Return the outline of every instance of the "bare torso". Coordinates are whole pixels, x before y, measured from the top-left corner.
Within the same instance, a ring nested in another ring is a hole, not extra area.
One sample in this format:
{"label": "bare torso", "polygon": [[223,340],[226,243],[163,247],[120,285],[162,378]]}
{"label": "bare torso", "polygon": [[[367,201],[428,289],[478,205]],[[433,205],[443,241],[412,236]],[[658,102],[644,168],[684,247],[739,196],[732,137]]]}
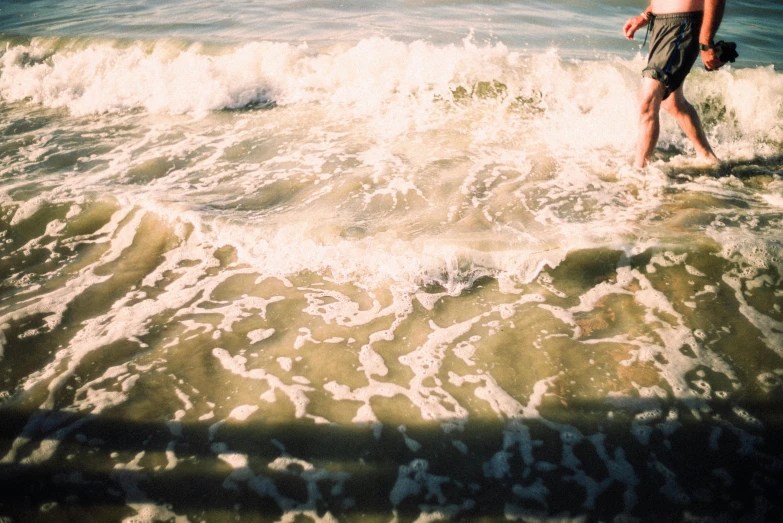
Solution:
{"label": "bare torso", "polygon": [[656,14],[683,13],[685,12],[704,11],[704,0],[651,0],[652,13]]}

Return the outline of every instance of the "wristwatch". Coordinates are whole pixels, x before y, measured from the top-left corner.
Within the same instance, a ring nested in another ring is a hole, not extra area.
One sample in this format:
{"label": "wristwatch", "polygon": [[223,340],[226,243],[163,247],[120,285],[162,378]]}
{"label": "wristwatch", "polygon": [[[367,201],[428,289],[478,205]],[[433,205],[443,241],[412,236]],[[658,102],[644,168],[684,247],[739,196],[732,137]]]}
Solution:
{"label": "wristwatch", "polygon": [[699,47],[700,51],[705,51],[713,48],[714,47],[714,43],[712,40],[707,44],[705,44],[699,43]]}

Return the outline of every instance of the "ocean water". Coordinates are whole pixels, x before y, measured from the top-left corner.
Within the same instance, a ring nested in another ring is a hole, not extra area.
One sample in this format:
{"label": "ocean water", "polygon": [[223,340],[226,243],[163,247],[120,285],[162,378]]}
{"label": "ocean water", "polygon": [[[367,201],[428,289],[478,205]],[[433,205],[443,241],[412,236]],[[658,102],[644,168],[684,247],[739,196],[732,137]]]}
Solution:
{"label": "ocean water", "polygon": [[693,149],[667,114],[662,117],[661,141],[649,169],[631,169],[636,130],[635,107],[645,49],[620,35],[623,22],[643,8],[643,2],[363,1],[151,0],[1,0],[0,5],[0,521],[627,521],[774,521],[783,518],[783,56],[778,40],[783,8],[779,1],[730,2],[718,38],[738,41],[738,62],[710,74],[697,64],[684,86],[723,165],[710,170],[693,162]]}

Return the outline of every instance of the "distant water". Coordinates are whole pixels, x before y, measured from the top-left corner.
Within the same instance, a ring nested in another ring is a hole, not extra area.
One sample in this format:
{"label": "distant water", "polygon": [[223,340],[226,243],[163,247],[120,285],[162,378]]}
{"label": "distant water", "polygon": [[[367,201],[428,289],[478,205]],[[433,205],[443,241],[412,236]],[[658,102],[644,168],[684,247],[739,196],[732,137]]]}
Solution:
{"label": "distant water", "polygon": [[[511,49],[539,51],[552,47],[560,50],[563,57],[591,59],[612,55],[628,59],[638,52],[643,38],[633,45],[618,36],[625,20],[645,7],[645,2],[623,2],[607,0],[591,2],[567,1],[512,1],[392,0],[388,2],[296,0],[265,2],[249,0],[101,0],[4,0],[0,10],[0,32],[17,36],[97,37],[135,41],[169,39],[225,45],[264,40],[293,44],[307,42],[318,47],[342,43],[356,43],[372,37],[386,38],[407,43],[420,40],[439,46],[457,43],[472,32],[480,44],[501,42]],[[739,41],[743,67],[774,64],[778,70],[783,64],[783,47],[779,45],[780,25],[783,20],[783,4],[773,0],[758,1],[733,1],[728,3],[725,21],[719,35],[720,39]]]}
{"label": "distant water", "polygon": [[779,42],[783,3],[730,1],[718,38],[738,42],[740,59],[715,73],[695,67],[685,86],[724,165],[710,170],[693,162],[693,149],[666,115],[653,165],[643,172],[629,167],[635,140],[635,107],[645,49],[621,36],[622,23],[644,6],[625,2],[341,2],[4,0],[0,5],[0,522],[37,521],[664,521],[775,521],[783,518],[783,134],[783,52]]}

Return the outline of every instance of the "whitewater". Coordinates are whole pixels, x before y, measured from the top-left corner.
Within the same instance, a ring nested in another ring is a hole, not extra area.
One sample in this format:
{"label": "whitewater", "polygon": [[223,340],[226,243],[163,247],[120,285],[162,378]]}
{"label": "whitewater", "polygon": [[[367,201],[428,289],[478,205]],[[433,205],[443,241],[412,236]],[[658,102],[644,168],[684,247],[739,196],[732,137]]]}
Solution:
{"label": "whitewater", "polygon": [[646,50],[621,36],[622,22],[645,6],[613,3],[393,2],[383,6],[328,2],[76,1],[39,1],[1,4],[0,10],[0,521],[678,521],[769,521],[781,518],[783,348],[783,56],[775,41],[783,10],[776,2],[730,2],[719,37],[738,42],[739,60],[713,73],[695,66],[684,87],[723,165],[700,167],[690,144],[667,114],[650,168],[632,169],[637,99]]}

